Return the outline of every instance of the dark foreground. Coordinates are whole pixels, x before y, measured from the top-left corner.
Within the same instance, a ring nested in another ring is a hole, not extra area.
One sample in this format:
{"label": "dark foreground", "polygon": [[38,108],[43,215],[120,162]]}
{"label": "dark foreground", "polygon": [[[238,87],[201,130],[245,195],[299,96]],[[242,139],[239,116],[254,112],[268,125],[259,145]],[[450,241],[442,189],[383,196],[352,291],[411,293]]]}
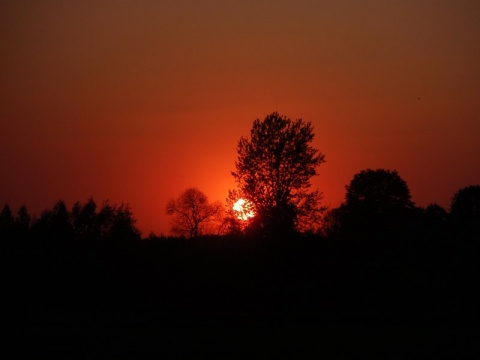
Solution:
{"label": "dark foreground", "polygon": [[74,359],[112,359],[117,358],[138,359],[171,358],[175,359],[223,357],[231,359],[263,358],[317,358],[322,355],[331,358],[358,358],[362,356],[381,358],[473,358],[479,351],[478,331],[471,327],[457,324],[404,322],[394,323],[350,316],[336,318],[311,315],[299,316],[273,315],[240,317],[232,316],[171,316],[155,317],[146,323],[127,323],[103,324],[91,323],[75,324],[70,322],[53,324],[49,323],[23,324],[8,329],[10,358],[31,358],[46,354],[49,358]]}
{"label": "dark foreground", "polygon": [[353,243],[312,238],[255,241],[236,238],[208,238],[195,241],[164,239],[154,239],[133,243],[80,243],[51,240],[26,239],[4,242],[2,252],[2,324],[6,331],[6,358],[39,357],[46,354],[49,358],[111,359],[218,357],[226,358],[277,357],[297,358],[327,356],[331,358],[357,358],[363,355],[384,358],[472,358],[480,351],[477,249],[474,242],[466,238],[456,244],[438,238],[434,247],[431,242],[419,243],[417,238],[402,242],[402,246],[384,246],[373,240],[360,246]]}

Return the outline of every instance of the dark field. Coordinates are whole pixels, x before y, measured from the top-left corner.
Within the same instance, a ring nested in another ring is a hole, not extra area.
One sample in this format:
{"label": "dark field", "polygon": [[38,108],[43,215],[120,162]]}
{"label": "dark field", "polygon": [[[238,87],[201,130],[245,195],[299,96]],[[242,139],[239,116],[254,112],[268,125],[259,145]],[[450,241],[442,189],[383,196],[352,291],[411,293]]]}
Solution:
{"label": "dark field", "polygon": [[243,358],[260,355],[296,357],[326,355],[337,357],[356,357],[361,354],[403,358],[430,356],[465,357],[478,350],[478,285],[477,245],[468,233],[456,238],[447,234],[439,238],[417,238],[389,239],[372,236],[368,239],[325,239],[317,237],[301,237],[285,239],[258,239],[239,237],[213,237],[190,240],[157,238],[127,243],[28,238],[5,240],[3,244],[3,322],[9,338],[6,349],[13,357],[36,356],[42,353],[58,358],[182,358],[201,355]]}

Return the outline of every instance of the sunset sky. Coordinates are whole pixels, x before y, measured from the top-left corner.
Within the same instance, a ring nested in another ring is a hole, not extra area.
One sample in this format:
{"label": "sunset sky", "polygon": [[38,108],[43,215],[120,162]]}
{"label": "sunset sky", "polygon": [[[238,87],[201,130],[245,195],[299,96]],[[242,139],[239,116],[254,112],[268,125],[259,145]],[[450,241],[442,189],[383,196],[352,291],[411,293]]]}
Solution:
{"label": "sunset sky", "polygon": [[480,183],[480,0],[316,1],[299,0],[211,1],[96,0],[92,1],[0,0],[0,206],[9,203],[15,213],[22,203],[36,216],[62,198],[70,208],[76,200],[86,201],[91,195],[98,204],[107,199],[112,203],[129,202],[144,236],[151,232],[167,234],[169,229],[165,208],[167,201],[192,185],[199,188],[212,200],[225,200],[229,188],[236,186],[230,173],[234,168],[237,142],[242,135],[248,135],[253,121],[275,111],[290,117],[313,122],[316,136],[314,145],[326,156],[312,184],[324,192],[324,205],[339,206],[352,175],[366,168],[396,169],[409,186],[416,205],[424,206],[434,202],[446,207],[454,193],[463,186]]}

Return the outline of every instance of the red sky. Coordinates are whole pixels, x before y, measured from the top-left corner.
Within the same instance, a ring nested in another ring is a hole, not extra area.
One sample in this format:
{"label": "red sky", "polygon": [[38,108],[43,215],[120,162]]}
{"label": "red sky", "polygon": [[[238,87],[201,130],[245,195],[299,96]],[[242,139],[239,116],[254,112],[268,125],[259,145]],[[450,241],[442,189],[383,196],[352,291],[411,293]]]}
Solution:
{"label": "red sky", "polygon": [[168,219],[165,213],[166,201],[194,185],[214,200],[223,200],[234,183],[230,173],[234,168],[237,140],[248,133],[254,120],[275,111],[292,118],[302,118],[315,124],[315,146],[327,157],[313,183],[323,191],[325,205],[337,206],[343,199],[344,187],[356,173],[365,168],[396,169],[409,185],[414,201],[421,206],[434,202],[446,207],[454,193],[463,186],[480,183],[480,7],[478,0],[318,1],[297,0],[215,1],[155,1],[139,0],[83,1],[0,1],[0,206],[8,202],[15,212],[23,203],[36,215],[62,198],[70,207],[75,200],[86,201],[91,195],[97,202],[130,203],[142,232],[168,233]]}

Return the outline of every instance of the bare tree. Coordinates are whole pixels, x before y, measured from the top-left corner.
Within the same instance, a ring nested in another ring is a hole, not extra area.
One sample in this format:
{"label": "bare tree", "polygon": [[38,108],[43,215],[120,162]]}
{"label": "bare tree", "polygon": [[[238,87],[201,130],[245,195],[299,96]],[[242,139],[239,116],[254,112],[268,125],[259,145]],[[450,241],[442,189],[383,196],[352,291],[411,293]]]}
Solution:
{"label": "bare tree", "polygon": [[166,210],[166,214],[172,216],[171,226],[171,230],[174,234],[191,238],[195,238],[202,235],[215,233],[215,228],[220,226],[222,215],[224,211],[223,205],[219,202],[209,203],[206,195],[201,191],[193,187],[186,190],[176,199],[172,199],[167,203]]}

